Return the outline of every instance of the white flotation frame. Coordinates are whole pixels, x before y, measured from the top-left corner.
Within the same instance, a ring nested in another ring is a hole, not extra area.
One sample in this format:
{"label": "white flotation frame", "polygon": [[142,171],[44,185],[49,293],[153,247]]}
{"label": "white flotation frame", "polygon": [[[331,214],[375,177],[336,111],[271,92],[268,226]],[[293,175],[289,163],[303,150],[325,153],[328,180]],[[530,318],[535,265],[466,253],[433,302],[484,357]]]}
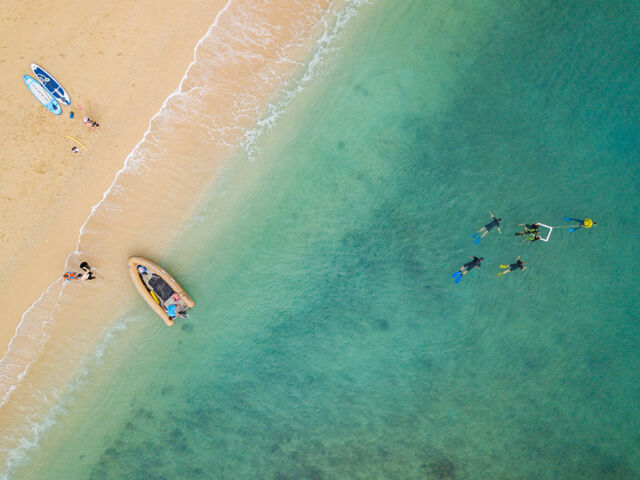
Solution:
{"label": "white flotation frame", "polygon": [[552,232],[554,227],[549,226],[538,222],[536,222],[538,226],[547,228],[548,230],[548,232],[545,238],[542,238],[542,235],[540,235],[540,240],[546,242],[548,241]]}

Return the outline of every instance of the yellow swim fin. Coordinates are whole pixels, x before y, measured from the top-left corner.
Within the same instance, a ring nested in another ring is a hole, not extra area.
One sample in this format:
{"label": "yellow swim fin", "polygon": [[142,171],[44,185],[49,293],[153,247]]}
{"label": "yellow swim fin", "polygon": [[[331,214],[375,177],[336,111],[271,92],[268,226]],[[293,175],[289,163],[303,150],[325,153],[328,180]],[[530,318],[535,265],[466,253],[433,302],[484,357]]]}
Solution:
{"label": "yellow swim fin", "polygon": [[499,267],[504,269],[505,268],[509,268],[509,266],[507,265],[499,265],[501,266]]}

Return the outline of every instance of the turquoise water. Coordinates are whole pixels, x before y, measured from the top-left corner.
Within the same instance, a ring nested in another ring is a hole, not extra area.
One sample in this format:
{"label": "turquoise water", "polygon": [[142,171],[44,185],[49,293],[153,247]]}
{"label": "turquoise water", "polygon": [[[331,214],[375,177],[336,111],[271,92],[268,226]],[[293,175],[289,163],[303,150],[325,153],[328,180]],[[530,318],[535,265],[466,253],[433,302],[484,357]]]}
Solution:
{"label": "turquoise water", "polygon": [[[640,11],[637,2],[435,2],[379,2],[364,8],[349,28],[330,69],[295,100],[273,130],[261,138],[255,161],[237,157],[164,262],[198,302],[189,321],[168,330],[141,304],[131,309],[128,325],[106,349],[104,363],[96,366],[17,478],[415,479],[615,479],[640,477],[638,290],[631,272],[640,234],[638,145]],[[524,245],[513,235],[519,223],[535,221],[562,226],[564,215],[595,218],[599,224],[592,231],[555,229],[549,242]],[[489,220],[489,210],[505,219],[502,236],[493,231],[476,246],[470,235]],[[486,261],[456,285],[449,276],[474,254]],[[498,267],[519,255],[527,261],[528,270],[497,278]]]}

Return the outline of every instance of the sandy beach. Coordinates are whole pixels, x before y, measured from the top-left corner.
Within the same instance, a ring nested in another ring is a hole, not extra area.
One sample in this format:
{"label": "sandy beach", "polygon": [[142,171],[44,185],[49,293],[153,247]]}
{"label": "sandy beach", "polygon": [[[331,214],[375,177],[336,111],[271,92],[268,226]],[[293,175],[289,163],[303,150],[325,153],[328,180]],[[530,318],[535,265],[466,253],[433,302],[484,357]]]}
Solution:
{"label": "sandy beach", "polygon": [[[6,181],[0,188],[0,244],[3,250],[0,279],[0,299],[4,304],[0,333],[0,428],[7,442],[0,445],[0,453],[14,451],[26,431],[35,431],[24,423],[41,420],[84,368],[82,364],[136,294],[128,278],[126,259],[135,254],[159,260],[197,207],[200,199],[219,177],[227,160],[238,150],[262,117],[266,126],[275,118],[268,105],[282,94],[283,85],[301,70],[326,25],[320,19],[336,4],[320,1],[290,6],[227,0],[208,3],[182,2],[160,8],[139,5],[130,10],[124,1],[95,9],[69,2],[45,23],[35,20],[38,4],[17,5],[0,20],[3,30],[1,75],[6,88],[0,106],[5,142],[2,169]],[[58,117],[50,113],[30,94],[22,79],[33,61],[48,70],[70,94],[71,102]],[[86,260],[97,270],[97,281],[62,283],[65,267],[77,270],[80,260]],[[74,144],[66,135],[80,139],[89,149],[76,154],[70,150]],[[84,116],[99,122],[100,128],[92,130],[83,123]]]}
{"label": "sandy beach", "polygon": [[[75,248],[80,227],[122,166],[126,156],[141,138],[152,116],[178,84],[193,56],[193,49],[227,1],[189,1],[134,4],[120,0],[97,6],[69,0],[41,16],[41,2],[14,3],[4,11],[0,23],[3,34],[0,43],[0,77],[3,87],[0,110],[3,152],[0,170],[5,180],[0,188],[0,246],[3,253],[0,260],[0,301],[4,305],[0,330],[0,350],[4,354],[23,313],[64,270],[67,255]],[[32,61],[49,70],[69,93],[72,103],[58,116],[51,114],[30,93],[22,81],[22,75],[31,74]],[[90,151],[73,155],[67,134],[82,140]],[[86,115],[102,125],[94,132],[82,123]]]}

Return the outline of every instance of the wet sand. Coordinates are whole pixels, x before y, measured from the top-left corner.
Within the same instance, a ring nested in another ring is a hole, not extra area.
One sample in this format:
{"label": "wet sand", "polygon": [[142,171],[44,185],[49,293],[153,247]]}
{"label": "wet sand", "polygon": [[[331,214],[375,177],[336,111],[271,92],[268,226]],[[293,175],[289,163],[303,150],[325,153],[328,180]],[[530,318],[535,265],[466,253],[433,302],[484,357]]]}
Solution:
{"label": "wet sand", "polygon": [[[51,411],[86,368],[86,362],[136,295],[127,273],[126,257],[138,254],[159,261],[212,184],[220,179],[225,164],[251,135],[275,118],[269,106],[281,96],[283,86],[304,67],[325,27],[322,16],[335,5],[321,0],[289,5],[238,0],[216,2],[205,7],[197,2],[176,4],[178,14],[164,4],[163,10],[139,6],[129,11],[123,2],[98,10],[79,9],[63,28],[55,23],[64,16],[53,17],[45,35],[37,36],[39,25],[18,26],[32,17],[27,11],[7,14],[18,21],[0,20],[9,25],[10,52],[25,39],[24,58],[11,58],[11,67],[1,72],[12,91],[0,102],[8,160],[1,165],[5,176],[15,179],[0,188],[0,244],[3,249],[0,300],[5,305],[0,330],[0,429],[5,436],[0,445],[0,460],[11,466],[16,452],[33,443],[52,420]],[[52,115],[34,99],[22,82],[22,75],[29,74],[31,61],[44,66],[69,92],[73,104],[60,116]],[[66,267],[74,270],[83,259],[96,268],[96,281],[63,283],[61,278]],[[86,144],[90,151],[72,154],[69,134]],[[93,132],[81,121],[87,115],[102,125]],[[171,271],[183,281],[187,272]],[[198,61],[192,64],[195,44]],[[84,25],[82,33],[71,25]]]}
{"label": "wet sand", "polygon": [[[80,227],[112,181],[127,155],[140,140],[152,116],[176,87],[193,57],[193,50],[227,0],[208,2],[189,0],[157,4],[134,4],[122,0],[100,5],[65,0],[52,10],[39,2],[13,3],[0,18],[0,27],[3,33],[0,43],[0,80],[4,92],[0,99],[0,130],[4,140],[0,171],[4,179],[0,188],[0,302],[3,306],[0,327],[0,351],[3,355],[23,314],[45,289],[63,273],[67,256],[76,246]],[[26,74],[33,76],[30,65],[34,61],[49,71],[69,93],[72,103],[58,116],[50,113],[29,92],[21,77]],[[71,135],[81,140],[90,149],[73,155],[71,147],[75,144],[64,135]],[[82,123],[85,115],[98,121],[101,127],[93,132]]]}

